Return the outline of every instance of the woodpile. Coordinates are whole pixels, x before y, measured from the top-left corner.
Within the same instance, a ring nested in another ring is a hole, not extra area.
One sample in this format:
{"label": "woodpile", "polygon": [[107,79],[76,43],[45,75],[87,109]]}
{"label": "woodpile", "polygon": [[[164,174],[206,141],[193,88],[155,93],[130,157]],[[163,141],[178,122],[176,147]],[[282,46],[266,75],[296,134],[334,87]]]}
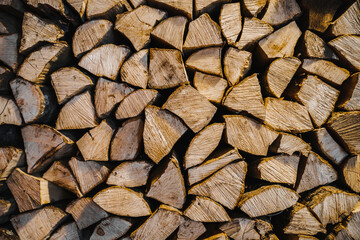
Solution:
{"label": "woodpile", "polygon": [[360,0],[77,0],[0,0],[0,240],[116,240],[230,240],[298,240],[303,239],[360,240]]}

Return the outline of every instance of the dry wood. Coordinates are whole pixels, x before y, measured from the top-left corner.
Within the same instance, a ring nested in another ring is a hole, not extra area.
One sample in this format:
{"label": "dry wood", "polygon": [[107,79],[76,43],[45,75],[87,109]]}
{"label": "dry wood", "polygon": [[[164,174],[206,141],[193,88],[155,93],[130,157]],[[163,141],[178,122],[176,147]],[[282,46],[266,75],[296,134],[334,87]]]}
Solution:
{"label": "dry wood", "polygon": [[10,90],[9,82],[13,77],[13,75],[10,69],[4,66],[0,66],[0,92],[2,93],[9,92]]}
{"label": "dry wood", "polygon": [[4,97],[0,96],[0,110],[1,108],[0,115],[0,125],[6,124],[10,124],[14,125],[21,126],[23,122],[20,112],[14,100],[10,99],[12,98]]}
{"label": "dry wood", "polygon": [[118,217],[113,216],[105,219],[100,222],[95,228],[90,238],[90,240],[113,240],[117,239],[121,237],[129,230],[132,225],[130,222],[125,220]]}
{"label": "dry wood", "polygon": [[249,239],[255,239],[259,240],[261,238],[260,237],[259,233],[255,230],[256,226],[256,222],[257,221],[246,218],[233,218],[232,220],[220,226],[220,230],[224,232],[228,236],[232,239],[236,240]]}
{"label": "dry wood", "polygon": [[124,35],[130,40],[136,51],[138,51],[145,47],[150,41],[150,35],[154,27],[158,21],[160,21],[166,17],[166,12],[162,11],[158,9],[153,8],[143,5],[133,10],[122,14],[117,15],[115,25],[115,29]]}
{"label": "dry wood", "polygon": [[236,48],[230,47],[226,52],[224,56],[223,63],[224,61],[224,72],[227,79],[230,85],[234,85],[238,83],[250,70],[252,63],[252,55],[251,53],[247,51],[243,51]]}
{"label": "dry wood", "polygon": [[262,18],[262,20],[274,26],[280,25],[286,23],[290,21],[296,17],[301,14],[301,10],[296,0],[268,0],[268,5],[264,15]]}
{"label": "dry wood", "polygon": [[179,240],[195,240],[199,238],[202,234],[206,232],[206,229],[203,223],[194,221],[188,219],[184,219],[183,223],[180,225],[176,236],[174,239]]}
{"label": "dry wood", "polygon": [[186,16],[188,19],[192,19],[193,17],[193,1],[191,0],[149,0],[149,3],[156,5],[160,7],[164,7],[164,8],[169,10],[170,12],[179,13],[182,15]]}
{"label": "dry wood", "polygon": [[49,239],[50,240],[80,240],[80,235],[79,230],[76,225],[75,222],[71,222],[67,224],[65,224],[63,225],[54,232]]}
{"label": "dry wood", "polygon": [[20,149],[13,147],[1,147],[0,150],[0,180],[6,180],[8,177],[16,167],[22,167],[25,163],[25,156],[24,152]]}
{"label": "dry wood", "polygon": [[353,156],[346,160],[346,161],[342,168],[342,173],[345,183],[354,191],[358,193],[360,192],[360,183],[359,185],[360,179],[360,155],[355,155],[357,156]]}
{"label": "dry wood", "polygon": [[47,125],[32,124],[34,125],[28,125],[22,128],[21,131],[22,137],[24,141],[24,146],[26,155],[27,167],[27,172],[30,173],[38,172],[49,166],[54,161],[60,159],[65,158],[69,156],[73,153],[74,147],[74,142],[69,138],[59,132],[59,131]]}
{"label": "dry wood", "polygon": [[225,233],[220,233],[215,235],[214,235],[204,239],[205,240],[229,240],[229,239]]}
{"label": "dry wood", "polygon": [[342,239],[347,240],[351,240],[353,239],[348,233],[345,226],[341,223],[340,223],[334,227],[332,232],[328,235],[326,236],[326,240]]}
{"label": "dry wood", "polygon": [[284,58],[280,58],[273,61],[269,66],[267,70],[264,78],[267,90],[273,95],[278,98],[280,98],[300,66],[302,62],[298,58],[292,57],[288,57]]}
{"label": "dry wood", "polygon": [[269,0],[243,0],[243,5],[244,9],[246,12],[248,14],[256,17],[263,9],[266,5],[268,1]]}
{"label": "dry wood", "polygon": [[240,150],[256,155],[267,155],[268,149],[269,147],[274,141],[278,136],[278,133],[250,118],[244,116],[238,115],[225,115],[226,129],[226,141],[231,145]]}
{"label": "dry wood", "polygon": [[242,29],[242,24],[241,7],[239,2],[237,3],[232,3],[224,4],[221,9],[219,20],[222,32],[226,39],[228,44],[230,45],[234,45]]}
{"label": "dry wood", "polygon": [[149,51],[148,49],[144,49],[135,53],[126,61],[123,64],[120,71],[121,79],[122,81],[141,88],[146,88],[147,86],[149,76],[148,65]]}
{"label": "dry wood", "polygon": [[208,48],[202,49],[196,52],[189,56],[185,63],[187,67],[194,70],[203,72],[209,74],[216,75],[221,77],[223,76],[221,62],[221,54],[222,48],[220,47],[211,47],[213,48]]}
{"label": "dry wood", "polygon": [[193,81],[194,87],[198,90],[200,94],[204,95],[209,101],[218,104],[220,104],[224,95],[226,89],[228,85],[226,80],[223,78],[216,76],[206,74],[199,72],[195,72],[194,78]]}
{"label": "dry wood", "polygon": [[116,15],[117,14],[122,12],[124,7],[123,2],[122,0],[109,0],[111,1],[103,0],[87,0],[86,9],[86,15],[87,19],[102,18],[108,19],[112,20]]}
{"label": "dry wood", "polygon": [[92,161],[82,161],[74,157],[69,161],[69,165],[80,187],[82,193],[85,194],[89,192],[94,188],[101,183],[105,181],[110,173],[110,170],[106,167],[96,162]]}
{"label": "dry wood", "polygon": [[143,138],[144,122],[140,117],[134,118],[128,120],[124,122],[120,128],[118,129],[111,142],[110,157],[111,161],[117,161],[132,160],[136,158],[138,154],[141,149],[141,146]]}
{"label": "dry wood", "polygon": [[185,50],[191,50],[208,47],[218,46],[222,46],[223,42],[221,36],[221,30],[217,23],[213,21],[209,15],[206,13],[201,15],[201,16],[194,20],[189,23],[188,31],[183,48]]}
{"label": "dry wood", "polygon": [[25,3],[32,8],[34,8],[39,11],[47,15],[50,15],[56,13],[65,16],[65,6],[63,2],[59,0],[44,1],[42,0],[26,0]]}
{"label": "dry wood", "polygon": [[337,36],[348,34],[360,35],[360,3],[359,1],[355,1],[344,13],[331,24],[330,31],[332,35]]}
{"label": "dry wood", "polygon": [[360,235],[360,229],[358,228],[360,221],[360,206],[359,201],[355,206],[350,217],[348,218],[350,218],[347,222],[346,230],[347,232],[353,239],[358,240],[358,239]]}
{"label": "dry wood", "polygon": [[97,193],[93,198],[94,202],[96,203],[107,212],[117,215],[122,216],[136,217],[147,216],[151,214],[151,210],[147,203],[143,198],[142,194],[136,192],[128,188],[116,186],[114,186],[105,189]]}
{"label": "dry wood", "polygon": [[18,65],[18,53],[17,49],[19,37],[17,33],[12,34],[2,35],[0,37],[0,62],[4,63],[15,71],[17,69]]}
{"label": "dry wood", "polygon": [[304,48],[304,54],[306,57],[313,58],[318,58],[328,60],[338,60],[337,56],[334,52],[327,44],[324,40],[314,33],[308,30],[306,30],[303,37],[302,47]]}
{"label": "dry wood", "polygon": [[349,35],[345,35],[337,38],[333,40],[328,43],[343,60],[352,68],[357,71],[360,71],[360,55],[359,51],[360,41],[360,36]]}
{"label": "dry wood", "polygon": [[346,81],[344,83],[342,87],[341,94],[338,103],[338,107],[345,110],[350,111],[355,111],[360,110],[360,73],[355,73]]}
{"label": "dry wood", "polygon": [[72,8],[78,13],[81,19],[84,19],[85,15],[86,7],[88,0],[66,0],[66,1],[70,6]]}
{"label": "dry wood", "polygon": [[219,7],[219,5],[225,3],[230,2],[230,0],[195,0],[194,2],[195,12],[197,16],[206,12],[210,13],[211,12]]}
{"label": "dry wood", "polygon": [[271,236],[271,232],[273,231],[273,225],[271,223],[269,218],[258,218],[260,219],[256,219],[256,229],[262,237],[269,235],[269,240],[273,240],[278,239],[274,237],[276,236]]}
{"label": "dry wood", "polygon": [[189,82],[188,79],[182,57],[181,52],[177,50],[169,49],[165,49],[152,48],[150,51],[150,61],[149,72],[148,87],[150,88],[163,89],[172,88]]}

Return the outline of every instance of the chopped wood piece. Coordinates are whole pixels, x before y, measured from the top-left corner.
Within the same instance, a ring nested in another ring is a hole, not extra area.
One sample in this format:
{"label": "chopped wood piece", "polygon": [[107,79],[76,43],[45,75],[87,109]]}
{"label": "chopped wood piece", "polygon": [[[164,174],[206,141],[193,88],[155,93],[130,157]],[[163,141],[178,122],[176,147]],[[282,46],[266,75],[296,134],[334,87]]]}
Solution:
{"label": "chopped wood piece", "polygon": [[77,160],[79,159],[73,157],[69,162],[69,165],[80,187],[82,193],[85,194],[89,192],[98,185],[106,180],[110,172],[110,170],[106,167],[96,162],[92,161],[85,161]]}
{"label": "chopped wood piece", "polygon": [[73,52],[75,57],[80,57],[84,54],[90,50],[103,44],[110,43],[113,39],[113,24],[107,20],[102,19],[98,20],[94,20],[87,22],[83,24],[77,28],[73,36],[72,42],[72,46]]}
{"label": "chopped wood piece", "polygon": [[260,119],[265,119],[265,108],[260,85],[259,81],[256,73],[246,78],[236,85],[229,89],[223,101],[223,105],[232,111],[237,112],[246,112]]}
{"label": "chopped wood piece", "polygon": [[360,55],[359,51],[360,41],[360,36],[346,35],[337,38],[333,40],[328,43],[342,59],[344,59],[346,63],[348,63],[354,70],[359,71],[360,71]]}
{"label": "chopped wood piece", "polygon": [[10,69],[4,66],[0,66],[0,92],[2,93],[9,92],[10,90],[9,82],[13,77],[13,75]]}
{"label": "chopped wood piece", "polygon": [[207,125],[208,125],[217,110],[217,108],[213,105],[202,95],[195,89],[189,85],[185,85],[178,88],[171,94],[163,106],[163,108],[168,110],[172,112],[181,118],[189,127],[193,132],[197,133]]}
{"label": "chopped wood piece", "polygon": [[351,154],[360,154],[360,111],[356,111],[352,112],[338,112],[334,113],[328,122],[329,128],[339,136],[342,142]]}
{"label": "chopped wood piece", "polygon": [[340,223],[334,227],[332,232],[331,233],[327,235],[326,239],[329,240],[342,239],[347,240],[351,240],[353,239],[349,234],[347,231],[345,226],[341,223]]}
{"label": "chopped wood piece", "polygon": [[206,13],[201,15],[201,16],[194,20],[189,23],[188,31],[183,48],[185,50],[191,50],[208,47],[217,46],[222,46],[223,42],[221,36],[221,30],[217,23],[213,21],[209,15]]}
{"label": "chopped wood piece", "polygon": [[24,165],[25,163],[25,156],[24,152],[20,149],[13,147],[1,147],[0,150],[0,180],[5,180],[13,171],[16,167],[20,167]]}
{"label": "chopped wood piece", "polygon": [[327,128],[319,128],[321,129],[316,129],[314,132],[315,142],[317,146],[324,155],[330,160],[334,163],[339,165],[348,155],[343,149],[333,138],[326,129]]}
{"label": "chopped wood piece", "polygon": [[138,51],[145,47],[150,41],[150,35],[154,27],[158,21],[160,21],[166,17],[166,12],[162,11],[158,9],[153,8],[143,5],[131,11],[117,15],[115,25],[115,29],[126,36],[130,41],[136,50]]}
{"label": "chopped wood piece", "polygon": [[[266,235],[273,230],[273,226],[270,222],[270,219],[266,219],[266,218],[264,219],[256,219],[256,228],[260,235],[264,237]],[[274,238],[268,237],[271,239],[273,239]],[[275,237],[274,239],[275,240]]]}
{"label": "chopped wood piece", "polygon": [[243,0],[243,4],[244,10],[252,16],[254,16],[256,17],[263,9],[266,5],[268,1],[269,0]]}
{"label": "chopped wood piece", "polygon": [[64,36],[64,31],[54,24],[47,20],[45,20],[29,12],[25,12],[22,25],[22,36],[20,45],[19,50],[20,53],[23,53],[32,49],[42,42],[56,43],[58,40]]}
{"label": "chopped wood piece", "polygon": [[118,217],[113,216],[105,219],[100,222],[95,228],[90,238],[90,240],[108,240],[117,239],[121,237],[129,230],[132,225],[130,222],[125,220]]}
{"label": "chopped wood piece", "polygon": [[247,192],[241,196],[238,206],[241,210],[251,217],[256,217],[273,213],[284,210],[292,206],[298,201],[299,195],[291,189],[278,185],[270,185],[268,186],[264,186],[253,191]]}
{"label": "chopped wood piece", "polygon": [[241,161],[239,162],[230,164],[226,166],[209,177],[202,182],[196,185],[189,189],[188,193],[194,195],[198,195],[208,197],[218,202],[224,206],[230,209],[234,209],[236,206],[241,194],[244,192],[245,186],[245,177],[247,170],[247,165],[245,161]]}
{"label": "chopped wood piece", "polygon": [[278,133],[250,118],[244,116],[238,115],[225,115],[224,117],[226,124],[226,141],[231,145],[240,150],[256,155],[266,155],[269,147],[278,136]]}
{"label": "chopped wood piece", "polygon": [[208,100],[215,103],[220,104],[224,95],[226,89],[228,85],[226,80],[222,78],[215,76],[206,74],[199,72],[195,72],[195,73],[193,81],[194,87],[198,90],[200,94],[204,95]]}
{"label": "chopped wood piece", "polygon": [[86,75],[82,72],[76,68],[72,67],[64,67],[51,74],[51,84],[55,91],[57,98],[59,104],[62,104],[67,101],[72,97],[76,95],[93,85],[92,80]]}
{"label": "chopped wood piece", "polygon": [[196,196],[196,197],[191,203],[189,207],[184,211],[184,215],[194,221],[205,222],[222,222],[229,221],[231,220],[226,211],[221,205],[214,201],[206,197]]}
{"label": "chopped wood piece", "polygon": [[115,131],[109,122],[104,119],[98,126],[90,130],[81,137],[76,143],[85,161],[89,160],[100,161],[108,161],[109,159],[108,155],[110,144],[114,131]]}
{"label": "chopped wood piece", "polygon": [[129,86],[125,83],[120,83],[108,80],[103,78],[99,78],[95,90],[94,99],[96,112],[98,117],[103,118],[108,117],[111,112],[116,104],[120,102],[128,95],[136,89]]}
{"label": "chopped wood piece", "polygon": [[153,164],[143,160],[139,161],[130,161],[124,162],[118,165],[110,174],[108,178],[106,183],[109,185],[114,185],[126,187],[137,187],[145,185],[147,182],[150,171],[153,167]]}
{"label": "chopped wood piece", "polygon": [[230,85],[234,85],[238,83],[250,70],[252,63],[252,55],[251,53],[247,51],[243,51],[236,48],[230,47],[226,52],[224,56],[224,72],[227,79]]}
{"label": "chopped wood piece", "polygon": [[183,220],[182,213],[178,210],[172,207],[165,205],[161,205],[138,229],[131,233],[131,239],[135,240],[148,239],[166,240],[179,226]]}
{"label": "chopped wood piece", "polygon": [[19,126],[21,126],[23,122],[20,112],[16,104],[15,105],[15,101],[9,98],[0,96],[0,110],[1,108],[0,115],[0,125],[7,124],[11,124]]}
{"label": "chopped wood piece", "polygon": [[185,63],[187,67],[194,70],[204,72],[204,73],[216,75],[221,77],[223,76],[221,62],[221,52],[222,48],[220,47],[211,47],[213,48],[208,48],[202,49],[196,52],[189,56]]}
{"label": "chopped wood piece", "polygon": [[74,176],[71,172],[69,168],[61,162],[57,161],[52,164],[52,166],[43,174],[43,178],[57,185],[70,191],[74,193],[79,197],[82,197],[83,194],[81,192]]}
{"label": "chopped wood piece", "polygon": [[227,40],[228,45],[234,45],[242,29],[242,24],[241,7],[239,2],[237,3],[232,3],[224,4],[221,9],[219,20],[219,21],[221,28],[223,34]]}
{"label": "chopped wood piece", "polygon": [[12,218],[11,221],[12,225],[17,233],[21,239],[34,240],[43,239],[47,239],[50,235],[56,228],[64,219],[66,215],[61,209],[51,206],[47,206],[43,208],[38,210],[37,210],[20,214]]}
{"label": "chopped wood piece", "polygon": [[278,98],[280,98],[295,74],[302,62],[298,58],[292,57],[287,57],[285,58],[280,58],[273,61],[269,66],[264,77],[266,85],[267,90],[273,95]]}
{"label": "chopped wood piece", "polygon": [[338,103],[338,107],[345,110],[350,111],[355,111],[360,110],[360,73],[355,73],[343,84],[342,89]]}
{"label": "chopped wood piece", "polygon": [[66,208],[66,212],[71,214],[80,230],[86,228],[91,225],[109,216],[105,211],[94,202],[91,198],[87,197],[88,198],[83,198],[77,199],[68,204]]}
{"label": "chopped wood piece", "polygon": [[246,218],[234,218],[228,222],[220,226],[220,230],[227,234],[226,235],[235,240],[248,239],[260,239],[259,233],[255,230],[255,226],[256,222],[253,220]]}
{"label": "chopped wood piece", "polygon": [[342,174],[344,178],[346,184],[354,191],[358,193],[360,192],[360,155],[350,157],[348,160],[347,159],[342,169]]}
{"label": "chopped wood piece", "polygon": [[140,6],[141,5],[143,5],[147,2],[144,0],[129,0],[128,2],[134,7],[132,8],[136,8]]}
{"label": "chopped wood piece", "polygon": [[288,155],[292,155],[296,152],[300,153],[305,156],[309,156],[308,155],[311,149],[310,145],[300,138],[290,134],[285,133],[281,133],[278,137],[269,148],[270,151],[276,153],[285,153]]}
{"label": "chopped wood piece", "polygon": [[81,19],[84,19],[85,15],[86,7],[88,0],[66,0],[66,1],[70,6],[71,7],[78,13]]}
{"label": "chopped wood piece", "polygon": [[113,138],[111,143],[110,156],[110,160],[114,161],[132,160],[136,158],[141,148],[143,138],[144,122],[141,118],[132,118],[123,123],[122,127],[119,128]]}
{"label": "chopped wood piece", "polygon": [[333,22],[331,24],[330,31],[332,35],[337,36],[348,34],[359,35],[360,33],[360,3],[359,1],[355,1],[342,15]]}
{"label": "chopped wood piece", "polygon": [[289,57],[293,56],[295,47],[299,38],[302,34],[295,21],[292,22],[281,28],[277,30],[268,36],[259,41],[258,51],[261,57],[266,61],[276,58],[281,57]]}
{"label": "chopped wood piece", "polygon": [[12,194],[18,206],[19,211],[22,212],[28,211],[34,209],[40,208],[42,205],[57,201],[66,199],[70,195],[66,191],[61,188],[42,178],[36,177],[25,173],[17,167],[9,177],[6,182],[6,183]]}
{"label": "chopped wood piece", "polygon": [[296,1],[297,0],[268,0],[268,5],[264,15],[261,20],[262,20],[274,26],[280,25],[286,23],[290,21],[296,17],[301,14],[301,10],[299,6]]}
{"label": "chopped wood piece", "polygon": [[163,169],[157,169],[151,180],[150,188],[146,194],[146,196],[157,200],[165,204],[181,209],[185,203],[186,197],[186,192],[184,180],[181,171],[178,160],[175,156],[171,156],[168,161],[164,162]]}
{"label": "chopped wood piece", "polygon": [[141,88],[146,88],[147,86],[149,75],[148,66],[149,50],[147,49],[143,49],[138,52],[134,53],[128,60],[124,62],[121,68],[120,72],[122,81]]}
{"label": "chopped wood piece", "polygon": [[97,193],[93,198],[94,202],[96,203],[107,212],[117,215],[122,216],[136,217],[147,216],[151,214],[151,210],[141,194],[134,191],[128,188],[122,187],[114,186],[105,189]]}
{"label": "chopped wood piece", "polygon": [[197,133],[190,143],[185,154],[184,159],[184,165],[185,169],[201,164],[215,149],[218,145],[222,137],[225,124],[221,123],[216,123],[206,126],[201,132]]}
{"label": "chopped wood piece", "polygon": [[58,0],[45,1],[39,0],[26,0],[25,3],[33,9],[35,9],[47,15],[51,15],[50,16],[54,13],[57,13],[62,15],[65,16],[65,7],[62,1]]}
{"label": "chopped wood piece", "polygon": [[106,77],[112,80],[116,79],[121,66],[126,58],[130,53],[130,49],[125,46],[119,46],[112,44],[106,44],[92,50],[82,57],[78,64],[81,67],[87,70],[93,74],[99,77]]}
{"label": "chopped wood piece", "polygon": [[151,160],[152,160],[156,163],[158,163],[170,152],[172,148],[181,136],[186,132],[187,128],[183,122],[178,118],[174,115],[165,110],[159,108],[154,106],[149,106],[145,108],[145,120],[143,136],[144,142],[144,150]]}
{"label": "chopped wood piece", "polygon": [[289,213],[289,221],[286,225],[284,229],[284,233],[287,234],[298,234],[311,235],[315,235],[320,232],[322,233],[326,233],[326,231],[323,225],[317,220],[306,206],[300,203],[296,203],[291,209]]}
{"label": "chopped wood piece", "polygon": [[298,133],[310,131],[313,129],[313,126],[308,112],[306,107],[298,103],[269,97],[265,99],[266,115],[265,119],[265,123],[276,130],[281,131]]}
{"label": "chopped wood piece", "polygon": [[149,88],[164,89],[176,87],[180,85],[188,83],[188,79],[182,57],[181,52],[177,50],[169,49],[163,49],[151,48],[150,51],[150,60],[149,73],[148,86]]}
{"label": "chopped wood piece", "polygon": [[212,10],[217,9],[218,6],[224,3],[231,2],[230,0],[195,0],[194,2],[195,12],[197,16],[206,12],[210,13]]}
{"label": "chopped wood piece", "polygon": [[0,62],[4,63],[15,71],[17,69],[18,65],[18,53],[17,49],[19,37],[17,33],[6,35],[1,35],[0,38]]}
{"label": "chopped wood piece", "polygon": [[119,105],[115,113],[116,119],[120,119],[118,120],[135,117],[141,114],[147,106],[153,104],[159,95],[157,91],[152,89],[140,89],[131,93],[127,96],[124,99]]}
{"label": "chopped wood piece", "polygon": [[119,13],[123,11],[124,6],[122,0],[113,0],[109,1],[105,0],[87,0],[86,11],[86,15],[87,19],[101,18],[112,19]]}
{"label": "chopped wood piece", "polygon": [[306,30],[304,34],[304,38],[302,43],[303,45],[304,50],[304,54],[306,57],[313,58],[318,58],[328,60],[337,60],[339,59],[337,55],[335,53],[327,44],[324,40],[314,33],[308,30]]}
{"label": "chopped wood piece", "polygon": [[202,234],[206,232],[206,229],[203,223],[190,220],[186,218],[180,226],[175,239],[178,240],[195,240],[199,238]]}
{"label": "chopped wood piece", "polygon": [[91,96],[89,90],[74,97],[63,106],[60,111],[56,123],[56,128],[60,130],[71,129],[79,129],[92,128],[97,126],[98,124],[96,120],[96,115],[94,106],[92,102]]}
{"label": "chopped wood piece", "polygon": [[79,230],[76,225],[75,222],[73,222],[63,225],[54,232],[49,239],[50,240],[80,240],[80,237]]}
{"label": "chopped wood piece", "polygon": [[69,138],[59,132],[59,131],[47,125],[32,124],[34,125],[28,125],[22,128],[21,131],[22,137],[24,141],[24,146],[26,155],[27,167],[28,165],[27,172],[30,173],[38,172],[49,166],[52,162],[56,160],[65,158],[71,155],[74,149],[74,142]]}
{"label": "chopped wood piece", "polygon": [[192,19],[193,17],[193,1],[191,0],[149,0],[149,4],[150,3],[169,10],[171,12],[178,13],[187,17],[188,19]]}
{"label": "chopped wood piece", "polygon": [[247,49],[251,47],[261,39],[267,36],[273,32],[273,27],[267,23],[263,21],[256,18],[246,18],[248,17],[244,18],[244,23],[242,28],[242,32],[238,42],[236,42],[235,46],[239,49]]}
{"label": "chopped wood piece", "polygon": [[225,233],[220,233],[215,235],[214,235],[204,239],[205,240],[229,240],[229,239]]}
{"label": "chopped wood piece", "polygon": [[189,185],[192,185],[206,178],[212,174],[225,166],[230,163],[238,159],[242,159],[242,157],[235,148],[231,150],[226,150],[219,152],[216,154],[211,158],[202,164],[198,166],[189,169],[188,172],[188,179]]}
{"label": "chopped wood piece", "polygon": [[358,226],[359,226],[360,220],[360,206],[359,201],[355,206],[350,217],[349,221],[347,223],[346,230],[350,236],[354,239],[358,239],[358,236],[360,236],[360,230]]}
{"label": "chopped wood piece", "polygon": [[171,17],[164,20],[157,25],[151,33],[152,36],[164,43],[168,45],[181,51],[182,51],[183,42],[185,29],[187,22],[188,22],[186,18],[181,16],[174,16],[176,17]]}

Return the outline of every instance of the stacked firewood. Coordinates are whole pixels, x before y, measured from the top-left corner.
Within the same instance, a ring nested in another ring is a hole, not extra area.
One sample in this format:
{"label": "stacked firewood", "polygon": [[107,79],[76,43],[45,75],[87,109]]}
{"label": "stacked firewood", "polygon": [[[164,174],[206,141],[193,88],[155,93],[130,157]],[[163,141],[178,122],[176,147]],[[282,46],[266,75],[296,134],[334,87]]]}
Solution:
{"label": "stacked firewood", "polygon": [[38,240],[42,239],[61,240],[89,239],[93,240],[134,239],[138,240],[253,239],[360,239],[360,0],[160,0],[0,0],[0,239]]}

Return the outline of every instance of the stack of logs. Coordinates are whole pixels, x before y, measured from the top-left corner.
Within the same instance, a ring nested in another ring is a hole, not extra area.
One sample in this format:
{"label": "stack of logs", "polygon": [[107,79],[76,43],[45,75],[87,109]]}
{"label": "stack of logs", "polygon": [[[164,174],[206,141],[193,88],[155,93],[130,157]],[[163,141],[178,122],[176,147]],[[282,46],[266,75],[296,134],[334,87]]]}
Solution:
{"label": "stack of logs", "polygon": [[162,0],[0,0],[0,239],[9,240],[77,240],[81,239],[102,240],[122,239],[151,240],[302,239],[360,239],[360,0]]}

